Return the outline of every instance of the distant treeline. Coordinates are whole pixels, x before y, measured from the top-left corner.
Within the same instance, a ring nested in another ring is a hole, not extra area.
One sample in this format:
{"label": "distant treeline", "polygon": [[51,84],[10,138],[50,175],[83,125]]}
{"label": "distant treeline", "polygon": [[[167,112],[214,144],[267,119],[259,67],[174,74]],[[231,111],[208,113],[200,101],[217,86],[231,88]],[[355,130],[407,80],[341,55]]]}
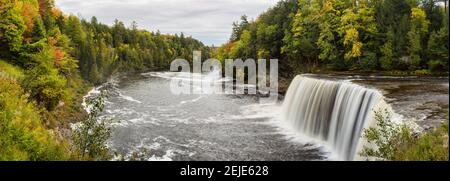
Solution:
{"label": "distant treeline", "polygon": [[448,13],[447,0],[283,0],[259,16],[256,20],[249,21],[246,16],[242,16],[241,20],[234,23],[230,41],[216,50],[215,55],[218,59],[234,58],[279,58],[281,71],[289,74],[322,69],[328,70],[389,71],[396,70],[414,72],[418,74],[448,74],[448,54],[449,42]]}
{"label": "distant treeline", "polygon": [[167,70],[170,66],[171,61],[177,58],[182,58],[192,61],[193,51],[196,50],[202,51],[204,57],[209,57],[209,48],[205,46],[199,41],[190,37],[185,37],[183,33],[179,35],[162,35],[158,30],[156,33],[138,29],[135,21],[128,29],[123,23],[116,19],[112,27],[99,23],[95,17],[91,18],[90,22],[83,20],[79,21],[77,17],[73,16],[66,17],[60,16],[55,22],[65,35],[66,34],[71,40],[74,48],[73,55],[79,62],[81,74],[84,78],[92,82],[96,82],[103,79],[110,74],[112,70],[120,69],[125,71],[132,70],[154,69],[159,70]]}

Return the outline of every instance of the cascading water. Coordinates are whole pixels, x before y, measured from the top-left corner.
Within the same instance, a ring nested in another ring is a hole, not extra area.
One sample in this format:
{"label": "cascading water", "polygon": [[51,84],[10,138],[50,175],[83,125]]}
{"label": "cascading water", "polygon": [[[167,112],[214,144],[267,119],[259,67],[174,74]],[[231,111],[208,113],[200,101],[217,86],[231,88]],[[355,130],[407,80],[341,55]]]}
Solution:
{"label": "cascading water", "polygon": [[286,121],[296,130],[306,135],[323,141],[338,155],[339,159],[346,160],[353,160],[360,145],[360,138],[363,130],[373,119],[373,112],[376,105],[382,102],[382,95],[378,91],[365,88],[361,86],[346,82],[331,81],[311,78],[300,75],[294,78],[288,89],[282,109],[282,120]]}

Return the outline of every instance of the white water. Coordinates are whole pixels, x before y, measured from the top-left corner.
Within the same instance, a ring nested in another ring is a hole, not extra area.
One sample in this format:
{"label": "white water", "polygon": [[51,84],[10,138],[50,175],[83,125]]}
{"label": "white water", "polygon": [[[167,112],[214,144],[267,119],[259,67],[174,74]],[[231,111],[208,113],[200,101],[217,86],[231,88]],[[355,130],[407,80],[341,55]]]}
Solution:
{"label": "white water", "polygon": [[348,82],[323,80],[305,77],[300,75],[294,78],[288,90],[284,101],[282,107],[281,119],[285,121],[294,129],[308,136],[324,142],[340,160],[354,160],[360,145],[360,138],[364,128],[368,126],[373,118],[373,112],[375,107],[383,102],[381,93],[375,90],[365,88],[361,86]]}

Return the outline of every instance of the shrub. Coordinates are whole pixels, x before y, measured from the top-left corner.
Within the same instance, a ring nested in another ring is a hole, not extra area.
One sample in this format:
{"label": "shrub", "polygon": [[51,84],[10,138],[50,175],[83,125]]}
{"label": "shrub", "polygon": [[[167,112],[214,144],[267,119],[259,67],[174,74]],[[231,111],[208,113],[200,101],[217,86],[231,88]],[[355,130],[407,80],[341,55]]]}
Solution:
{"label": "shrub", "polygon": [[48,130],[43,127],[42,122],[34,104],[27,101],[28,97],[16,81],[0,76],[0,160],[63,160],[67,158],[65,145],[64,141],[58,142],[54,135]]}
{"label": "shrub", "polygon": [[429,70],[432,72],[446,72],[444,71],[448,70],[448,64],[444,63],[446,62],[439,61],[435,61],[433,60],[428,62]]}
{"label": "shrub", "polygon": [[75,128],[73,134],[73,139],[74,145],[79,151],[78,159],[83,160],[107,160],[111,159],[111,154],[107,146],[107,141],[111,135],[111,129],[108,124],[110,120],[107,119],[99,118],[99,114],[103,111],[104,107],[104,102],[106,98],[106,94],[103,90],[100,95],[94,98],[87,100],[87,106],[89,114],[87,118],[79,123]]}
{"label": "shrub", "polygon": [[422,70],[416,70],[414,71],[414,75],[423,76],[427,75],[431,75],[431,72],[429,70],[425,69],[420,69]]}
{"label": "shrub", "polygon": [[391,121],[391,115],[386,109],[384,112],[378,111],[375,112],[375,119],[377,122],[376,127],[370,127],[364,131],[363,138],[367,140],[369,146],[365,145],[360,154],[362,157],[373,158],[383,160],[449,160],[448,143],[448,121],[444,123],[439,128],[423,134],[419,136],[415,136],[405,124],[396,124]]}
{"label": "shrub", "polygon": [[439,161],[443,160],[448,161],[449,159],[448,138],[448,120],[438,128],[422,135],[418,138],[411,138],[410,141],[406,142],[397,148],[394,156],[393,160],[420,160]]}
{"label": "shrub", "polygon": [[375,70],[377,66],[377,58],[375,53],[371,52],[367,53],[366,54],[362,59],[361,58],[360,65],[363,70]]}

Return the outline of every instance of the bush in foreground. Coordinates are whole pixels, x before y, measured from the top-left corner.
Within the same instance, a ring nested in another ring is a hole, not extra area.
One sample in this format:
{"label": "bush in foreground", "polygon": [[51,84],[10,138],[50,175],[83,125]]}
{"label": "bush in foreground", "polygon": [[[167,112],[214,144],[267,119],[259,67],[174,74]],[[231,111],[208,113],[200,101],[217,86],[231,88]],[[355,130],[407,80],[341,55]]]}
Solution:
{"label": "bush in foreground", "polygon": [[74,145],[78,150],[78,154],[76,159],[83,160],[109,160],[112,156],[107,146],[107,141],[111,135],[111,128],[108,123],[109,123],[109,119],[105,119],[98,117],[104,108],[104,103],[106,98],[106,94],[103,90],[100,95],[94,98],[91,98],[87,100],[88,117],[84,120],[78,123],[73,132],[73,138]]}
{"label": "bush in foreground", "polygon": [[403,124],[396,124],[391,121],[391,114],[385,110],[384,112],[378,111],[375,114],[375,119],[377,123],[376,127],[369,128],[364,131],[363,138],[366,139],[370,146],[364,146],[360,154],[362,156],[368,158],[373,158],[379,160],[408,161],[418,160],[425,161],[440,161],[442,160],[449,161],[448,136],[448,128],[449,124],[448,120],[439,127],[435,129],[417,136],[411,132],[407,125]]}

